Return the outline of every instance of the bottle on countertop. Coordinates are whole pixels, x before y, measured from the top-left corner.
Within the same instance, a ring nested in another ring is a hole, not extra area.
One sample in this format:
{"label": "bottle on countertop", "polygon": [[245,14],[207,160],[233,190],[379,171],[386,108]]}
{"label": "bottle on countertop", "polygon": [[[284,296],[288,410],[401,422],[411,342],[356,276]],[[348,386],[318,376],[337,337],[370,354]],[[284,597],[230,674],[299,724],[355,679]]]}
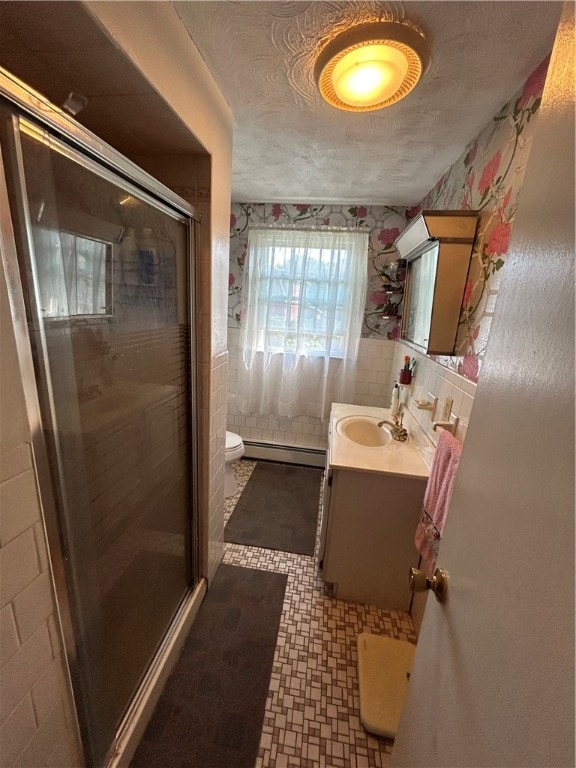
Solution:
{"label": "bottle on countertop", "polygon": [[156,285],[159,273],[159,260],[157,243],[150,228],[146,227],[142,231],[142,236],[139,242],[138,249],[139,281],[141,285]]}
{"label": "bottle on countertop", "polygon": [[395,383],[393,388],[390,409],[392,418],[398,415],[400,408],[400,389],[398,383]]}

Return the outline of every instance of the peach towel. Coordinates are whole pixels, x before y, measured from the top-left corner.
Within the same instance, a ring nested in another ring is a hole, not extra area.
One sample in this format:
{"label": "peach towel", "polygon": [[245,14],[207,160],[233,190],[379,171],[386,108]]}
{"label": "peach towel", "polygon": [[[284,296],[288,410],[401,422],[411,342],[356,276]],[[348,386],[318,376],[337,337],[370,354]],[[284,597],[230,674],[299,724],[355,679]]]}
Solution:
{"label": "peach towel", "polygon": [[442,430],[439,439],[430,475],[425,492],[421,517],[416,529],[415,540],[416,547],[421,554],[429,573],[433,573],[453,489],[462,451],[462,445],[448,430]]}

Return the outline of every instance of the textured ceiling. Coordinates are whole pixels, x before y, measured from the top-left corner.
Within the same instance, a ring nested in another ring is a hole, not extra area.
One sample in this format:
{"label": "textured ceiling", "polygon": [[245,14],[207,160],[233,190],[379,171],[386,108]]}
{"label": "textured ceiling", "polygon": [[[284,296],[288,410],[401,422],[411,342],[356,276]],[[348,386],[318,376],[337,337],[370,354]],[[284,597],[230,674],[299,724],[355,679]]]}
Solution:
{"label": "textured ceiling", "polygon": [[[234,112],[233,200],[249,202],[319,202],[410,205],[419,201],[507,100],[513,95],[552,47],[561,5],[555,2],[473,2],[428,2],[175,2],[175,7]],[[317,93],[312,76],[314,56],[332,31],[362,20],[380,18],[402,20],[423,29],[431,48],[431,65],[420,84],[406,99],[384,110],[360,114],[341,112],[327,105]]]}

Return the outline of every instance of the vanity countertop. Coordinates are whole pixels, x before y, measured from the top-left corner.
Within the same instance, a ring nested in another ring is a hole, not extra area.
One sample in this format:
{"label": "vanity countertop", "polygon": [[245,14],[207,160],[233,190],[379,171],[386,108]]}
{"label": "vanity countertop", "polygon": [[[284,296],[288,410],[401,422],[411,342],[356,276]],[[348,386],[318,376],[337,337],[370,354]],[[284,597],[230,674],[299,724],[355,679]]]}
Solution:
{"label": "vanity countertop", "polygon": [[382,446],[367,446],[359,444],[338,433],[336,428],[337,422],[346,417],[355,416],[368,416],[382,420],[390,420],[390,410],[385,408],[333,403],[330,418],[329,447],[329,465],[334,468],[380,473],[392,475],[421,478],[428,478],[434,451],[434,447],[425,436],[417,422],[406,412],[403,425],[408,429],[408,440],[404,443],[392,440]]}

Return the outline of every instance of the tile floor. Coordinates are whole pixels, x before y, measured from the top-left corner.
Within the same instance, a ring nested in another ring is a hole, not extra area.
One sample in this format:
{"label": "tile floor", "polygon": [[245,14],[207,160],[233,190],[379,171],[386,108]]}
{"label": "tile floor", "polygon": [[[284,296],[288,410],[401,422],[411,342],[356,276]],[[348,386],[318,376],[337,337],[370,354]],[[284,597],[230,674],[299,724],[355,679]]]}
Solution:
{"label": "tile floor", "polygon": [[[255,768],[383,768],[388,767],[393,741],[368,735],[360,725],[356,640],[358,633],[365,631],[416,642],[411,616],[402,611],[387,611],[364,605],[333,599],[328,588],[320,579],[315,558],[259,548],[225,543],[224,562],[231,564],[287,574],[288,578],[258,758]],[[254,461],[243,459],[233,464],[238,486],[238,494],[226,500],[225,522],[230,515],[255,465]]]}

